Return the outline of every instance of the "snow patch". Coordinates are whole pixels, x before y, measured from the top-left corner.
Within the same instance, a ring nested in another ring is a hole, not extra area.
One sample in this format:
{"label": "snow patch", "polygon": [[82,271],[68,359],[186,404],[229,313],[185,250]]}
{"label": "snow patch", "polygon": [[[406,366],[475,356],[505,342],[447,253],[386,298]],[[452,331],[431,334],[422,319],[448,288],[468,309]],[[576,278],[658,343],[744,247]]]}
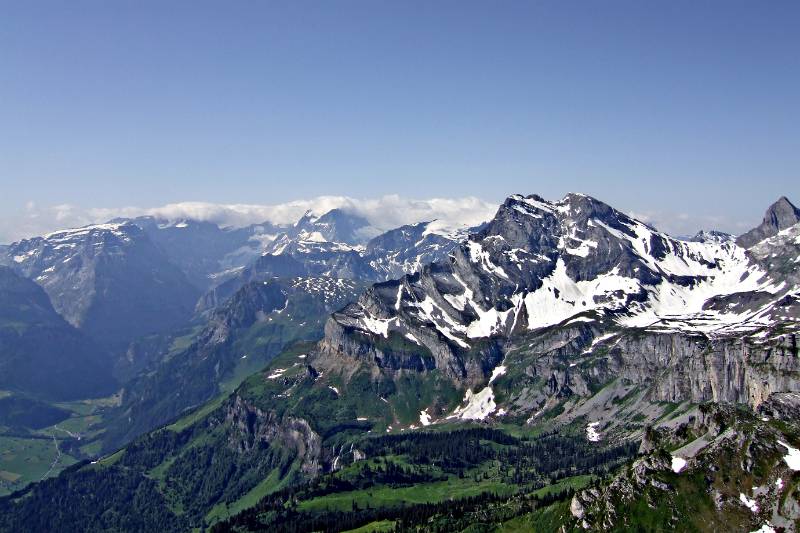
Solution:
{"label": "snow patch", "polygon": [[748,498],[744,493],[740,493],[740,498],[739,496],[740,501],[754,513],[758,513],[759,508],[758,507],[757,502],[753,499]]}
{"label": "snow patch", "polygon": [[674,456],[672,457],[671,466],[673,472],[677,473],[681,472],[684,467],[686,466],[687,462],[684,458]]}
{"label": "snow patch", "polygon": [[438,331],[448,338],[464,348],[469,348],[468,344],[454,334],[454,331],[463,332],[467,329],[463,325],[456,321],[429,296],[426,294],[424,301],[413,303],[420,311],[420,317],[424,323],[425,320],[433,323]]}
{"label": "snow patch", "polygon": [[410,332],[406,332],[405,335],[406,339],[407,338],[418,345],[422,346],[422,343]]}
{"label": "snow patch", "polygon": [[792,447],[786,443],[779,441],[777,442],[788,450],[788,454],[784,456],[784,460],[789,468],[795,471],[800,470],[800,450]]}
{"label": "snow patch", "polygon": [[272,374],[266,377],[268,378],[266,379],[276,379],[280,377],[284,374],[287,369],[283,368],[284,369],[275,369]]}
{"label": "snow patch", "polygon": [[499,377],[505,374],[507,369],[504,365],[499,365],[493,369],[492,374],[489,380],[489,384],[493,383],[494,380]]}
{"label": "snow patch", "polygon": [[510,279],[503,269],[492,262],[488,251],[483,250],[482,246],[479,242],[469,241],[467,245],[472,263],[480,263],[486,271],[497,275],[506,279]]}
{"label": "snow patch", "polygon": [[571,255],[583,257],[588,257],[591,250],[597,248],[598,244],[592,241],[586,241],[571,237],[571,240],[578,241],[581,243],[576,247],[569,247],[565,248],[565,252]]}
{"label": "snow patch", "polygon": [[559,323],[579,313],[602,307],[610,309],[621,309],[626,303],[624,295],[637,293],[641,290],[638,280],[620,276],[617,267],[608,273],[597,276],[595,279],[576,282],[569,277],[564,259],[559,258],[552,273],[542,280],[542,286],[537,290],[526,295],[524,300],[529,322],[528,329],[538,329]]}
{"label": "snow patch", "polygon": [[328,242],[326,238],[318,231],[308,233],[304,231],[301,237],[304,240],[312,242],[323,243]]}
{"label": "snow patch", "polygon": [[366,315],[361,319],[367,331],[380,335],[384,337],[388,338],[389,322],[393,319],[379,319],[373,318],[370,316]]}
{"label": "snow patch", "polygon": [[423,426],[427,426],[431,424],[431,418],[429,414],[427,412],[427,408],[424,410],[420,411],[420,422]]}
{"label": "snow patch", "polygon": [[477,393],[473,393],[472,390],[467,390],[463,401],[466,405],[457,409],[448,419],[454,418],[458,418],[466,420],[483,420],[496,410],[496,405],[491,387],[486,387]]}
{"label": "snow patch", "polygon": [[600,423],[599,421],[595,422],[592,422],[587,425],[585,430],[587,439],[591,442],[598,442],[601,440],[601,436],[597,429]]}

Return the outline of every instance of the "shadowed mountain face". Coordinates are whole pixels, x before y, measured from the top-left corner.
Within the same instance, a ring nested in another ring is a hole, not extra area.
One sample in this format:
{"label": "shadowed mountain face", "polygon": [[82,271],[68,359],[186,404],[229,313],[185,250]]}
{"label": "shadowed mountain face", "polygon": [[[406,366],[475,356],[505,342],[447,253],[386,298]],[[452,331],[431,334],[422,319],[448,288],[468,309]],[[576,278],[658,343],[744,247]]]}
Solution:
{"label": "shadowed mountain face", "polygon": [[298,341],[315,341],[322,337],[324,323],[332,311],[355,299],[366,284],[341,279],[297,277],[246,283],[227,301],[211,313],[205,326],[190,339],[187,347],[169,354],[167,360],[157,364],[126,384],[121,407],[111,415],[105,446],[112,448],[128,441],[132,437],[168,421],[187,409],[209,400],[224,390],[233,388],[248,375],[262,368],[287,346]]}
{"label": "shadowed mountain face", "polygon": [[191,283],[202,290],[206,290],[221,276],[230,271],[246,266],[262,253],[263,248],[287,228],[267,223],[252,225],[241,228],[222,228],[215,224],[207,221],[181,220],[172,222],[151,217],[141,217],[129,221],[143,229],[153,243],[177,266],[184,272]]}
{"label": "shadowed mountain face", "polygon": [[67,400],[108,395],[115,390],[116,385],[111,375],[111,364],[107,357],[95,344],[65,321],[53,308],[45,292],[35,283],[15,274],[11,269],[0,266],[0,388],[23,394],[50,400]]}
{"label": "shadowed mountain face", "polygon": [[199,291],[191,285],[182,271],[172,263],[138,226],[124,222],[105,224],[58,232],[12,244],[8,248],[2,262],[43,287],[53,303],[53,307],[70,323],[103,345],[118,348],[140,336],[174,328],[189,318]]}
{"label": "shadowed mountain face", "polygon": [[786,197],[782,197],[766,210],[767,211],[761,224],[757,227],[739,236],[736,241],[739,245],[745,248],[750,248],[759,242],[780,232],[800,222],[800,209],[796,208]]}

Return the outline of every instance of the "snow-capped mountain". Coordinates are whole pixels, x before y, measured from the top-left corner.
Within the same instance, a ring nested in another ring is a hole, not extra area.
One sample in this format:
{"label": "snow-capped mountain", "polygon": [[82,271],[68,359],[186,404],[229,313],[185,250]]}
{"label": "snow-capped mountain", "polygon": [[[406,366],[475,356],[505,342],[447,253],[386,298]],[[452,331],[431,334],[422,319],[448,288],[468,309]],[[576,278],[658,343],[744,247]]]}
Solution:
{"label": "snow-capped mountain", "polygon": [[266,248],[263,254],[240,272],[216,285],[203,297],[198,305],[200,311],[211,309],[223,302],[239,288],[250,281],[292,276],[323,277],[374,282],[393,279],[420,269],[424,264],[444,258],[462,240],[469,234],[470,228],[451,228],[438,221],[424,222],[400,227],[374,236],[379,231],[362,218],[337,209],[318,217],[308,212],[289,230],[277,236]]}
{"label": "snow-capped mountain", "polygon": [[[4,504],[6,523],[25,523],[39,508],[60,517],[98,482],[107,483],[120,516],[134,515],[127,498],[117,505],[116,495],[151,482],[149,493],[177,495],[183,514],[179,517],[164,496],[157,516],[162,524],[173,520],[176,530],[210,525],[203,521],[212,509],[250,507],[226,526],[278,530],[287,515],[305,521],[303,502],[331,495],[350,503],[353,493],[380,486],[389,494],[399,478],[374,467],[376,457],[403,454],[411,466],[412,484],[455,482],[485,486],[487,474],[515,489],[509,501],[482,500],[478,512],[495,509],[504,521],[510,508],[525,509],[523,525],[533,524],[526,509],[540,510],[549,525],[555,515],[567,528],[624,529],[629,523],[618,520],[627,500],[638,509],[656,509],[667,529],[696,511],[697,500],[718,529],[752,530],[760,523],[791,524],[797,517],[792,477],[797,461],[797,409],[800,386],[798,275],[800,224],[768,231],[747,249],[727,235],[706,231],[690,239],[675,239],[593,198],[572,193],[555,203],[536,196],[509,196],[486,226],[448,247],[429,224],[404,227],[362,244],[341,242],[349,248],[326,263],[309,261],[337,242],[305,230],[286,240],[286,247],[260,257],[271,268],[257,273],[208,315],[208,323],[157,364],[129,383],[104,435],[110,448],[202,401],[213,398],[166,427],[131,442],[123,452],[64,472],[59,483],[41,484]],[[352,303],[359,288],[335,276],[294,278],[292,273],[363,260],[371,252],[386,259],[370,267],[402,272],[417,259],[397,253],[419,243],[439,258],[397,279],[373,284]],[[594,474],[599,482],[579,487],[572,501],[545,508],[538,491],[555,480],[574,479]],[[254,505],[249,496],[275,478],[287,487]],[[245,379],[229,396],[217,395],[230,383],[238,383],[253,359],[267,367]],[[452,441],[457,452],[434,463],[429,455]],[[325,315],[324,338],[280,350],[288,340],[319,337]],[[583,464],[565,466],[554,453],[560,449]],[[374,523],[377,515],[368,507],[355,527]],[[557,439],[550,447],[532,434]],[[226,475],[209,476],[200,463]],[[438,423],[437,431],[417,431]],[[520,463],[527,455],[537,463]],[[652,527],[650,515],[640,523]]]}
{"label": "snow-capped mountain", "polygon": [[435,220],[400,227],[386,232],[367,242],[364,256],[368,263],[375,271],[379,280],[396,279],[419,270],[426,264],[445,258],[456,245],[466,239],[470,232],[479,228],[458,227],[454,229]]}
{"label": "snow-capped mountain", "polygon": [[104,344],[113,345],[127,342],[138,336],[174,327],[189,317],[197,292],[184,275],[148,237],[141,228],[131,222],[116,222],[60,231],[11,244],[0,261],[44,288],[57,311],[70,323]]}
{"label": "snow-capped mountain", "polygon": [[365,218],[344,211],[340,209],[332,209],[319,217],[309,210],[291,227],[286,230],[284,234],[279,236],[273,244],[264,251],[268,253],[279,253],[290,245],[297,249],[302,248],[304,244],[311,247],[326,243],[355,247],[365,244],[368,240],[381,232],[370,224]]}
{"label": "snow-capped mountain", "polygon": [[[478,339],[509,335],[514,331],[539,329],[569,320],[591,320],[597,316],[610,315],[621,326],[723,334],[741,331],[752,331],[772,323],[784,296],[796,294],[798,289],[772,277],[767,269],[749,256],[746,250],[728,238],[711,238],[690,242],[677,240],[590,197],[570,193],[560,202],[548,202],[536,196],[512,196],[503,204],[492,222],[455,250],[448,259],[425,267],[420,274],[375,286],[355,304],[334,317],[337,324],[369,334],[386,336],[395,331],[432,350],[456,353],[469,349]],[[760,303],[754,307],[748,304],[756,296]]]}
{"label": "snow-capped mountain", "polygon": [[724,232],[713,230],[701,230],[690,239],[687,239],[692,242],[717,242],[722,243],[730,241],[735,241],[736,237],[730,234]]}
{"label": "snow-capped mountain", "polygon": [[[727,400],[757,404],[772,392],[800,390],[800,383],[792,373],[798,362],[783,359],[794,341],[783,336],[800,328],[796,267],[789,264],[798,254],[783,241],[794,242],[796,228],[785,230],[748,251],[723,235],[691,241],[677,240],[586,195],[570,194],[556,203],[534,196],[512,196],[503,203],[492,222],[455,248],[448,257],[402,279],[375,284],[353,304],[332,315],[326,326],[326,335],[310,360],[317,370],[345,381],[358,372],[380,373],[387,380],[444,379],[466,393],[460,407],[439,399],[417,404],[425,421],[447,418],[483,418],[511,413],[533,419],[564,397],[582,398],[591,406],[592,389],[624,374],[628,383],[620,395],[642,386],[650,398],[669,401]],[[495,396],[496,380],[506,384],[503,404]],[[565,417],[579,416],[582,401],[575,401]],[[770,269],[770,259],[787,266],[784,273]],[[695,369],[692,376],[683,375],[689,366]],[[751,365],[750,353],[760,362]]]}

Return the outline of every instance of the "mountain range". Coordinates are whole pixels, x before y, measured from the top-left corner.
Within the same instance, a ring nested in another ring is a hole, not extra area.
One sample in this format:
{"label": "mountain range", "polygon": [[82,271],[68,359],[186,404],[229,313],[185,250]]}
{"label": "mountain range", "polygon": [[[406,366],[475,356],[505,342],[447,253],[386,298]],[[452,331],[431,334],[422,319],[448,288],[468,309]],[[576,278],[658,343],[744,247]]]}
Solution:
{"label": "mountain range", "polygon": [[123,347],[135,338],[175,327],[187,318],[198,295],[198,290],[190,284],[186,276],[148,236],[139,226],[129,222],[115,222],[56,232],[11,244],[0,261],[25,277],[36,281],[47,293],[55,309],[71,324],[102,344],[113,348]]}
{"label": "mountain range", "polygon": [[[181,530],[210,527],[220,530],[467,530],[478,522],[484,530],[796,530],[800,522],[800,364],[797,341],[800,318],[800,211],[784,196],[768,209],[761,225],[738,237],[707,230],[690,239],[676,239],[590,196],[570,194],[558,201],[511,195],[484,226],[454,230],[432,220],[380,233],[366,220],[340,210],[303,216],[296,224],[231,230],[202,228],[189,222],[120,221],[23,241],[7,247],[4,274],[25,290],[51,322],[60,312],[64,331],[101,346],[126,346],[128,355],[152,338],[148,354],[123,382],[118,403],[104,411],[93,438],[104,456],[79,461],[59,474],[0,499],[0,529],[37,530],[56,520],[66,530]],[[119,366],[117,355],[90,359]]]}

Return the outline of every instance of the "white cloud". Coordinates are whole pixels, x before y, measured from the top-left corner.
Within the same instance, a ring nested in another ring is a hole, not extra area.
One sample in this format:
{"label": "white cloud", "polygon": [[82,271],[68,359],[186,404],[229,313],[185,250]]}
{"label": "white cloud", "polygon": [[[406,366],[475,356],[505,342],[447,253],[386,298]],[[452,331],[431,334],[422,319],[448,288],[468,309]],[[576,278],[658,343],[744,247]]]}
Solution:
{"label": "white cloud", "polygon": [[57,230],[102,222],[119,217],[131,218],[136,216],[149,215],[169,220],[190,219],[213,222],[223,226],[239,227],[257,223],[270,222],[277,224],[290,224],[295,222],[308,210],[319,215],[336,208],[365,217],[374,227],[385,231],[405,224],[438,219],[447,227],[473,226],[490,219],[496,212],[499,205],[473,197],[418,200],[404,198],[397,195],[389,195],[378,198],[358,199],[342,196],[326,196],[274,205],[244,204],[219,204],[207,202],[184,202],[155,207],[83,208],[68,204],[40,207],[33,202],[28,202],[23,213],[16,217],[7,217],[0,219],[0,242],[8,242]]}
{"label": "white cloud", "polygon": [[[389,194],[379,198],[359,199],[343,196],[325,196],[273,205],[251,204],[221,204],[206,202],[184,202],[155,207],[84,208],[69,204],[42,207],[32,201],[27,202],[17,216],[0,216],[0,243],[43,234],[62,229],[102,222],[118,217],[131,217],[150,215],[169,220],[190,219],[214,222],[222,226],[240,227],[255,223],[268,222],[279,224],[292,224],[308,210],[320,215],[336,207],[364,217],[377,229],[388,230],[405,224],[438,219],[442,228],[454,228],[460,226],[473,226],[490,219],[496,212],[499,204],[471,197],[416,200]],[[695,215],[683,212],[641,211],[628,214],[674,236],[691,236],[701,229],[714,229],[736,234],[746,231],[753,225],[728,216],[714,215]]]}

